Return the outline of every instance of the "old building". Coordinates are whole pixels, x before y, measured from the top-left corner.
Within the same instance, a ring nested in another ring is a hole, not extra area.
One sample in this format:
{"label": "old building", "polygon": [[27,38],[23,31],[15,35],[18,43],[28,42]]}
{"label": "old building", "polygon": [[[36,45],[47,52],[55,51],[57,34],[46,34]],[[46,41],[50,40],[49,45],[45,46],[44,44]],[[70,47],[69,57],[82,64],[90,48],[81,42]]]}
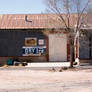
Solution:
{"label": "old building", "polygon": [[[47,14],[28,14],[28,15],[23,14],[17,15],[19,14],[8,14],[6,15],[0,15],[0,63],[6,63],[9,58],[13,58],[17,57],[20,61],[23,60],[29,61],[32,62],[43,62],[60,61],[69,61],[70,59],[70,48],[69,37],[68,33],[67,33],[63,31],[65,29],[60,29],[63,30],[58,32],[54,30],[54,26],[50,25],[50,22]],[[50,26],[47,25],[49,24]],[[53,31],[48,31],[51,30]]]}
{"label": "old building", "polygon": [[86,62],[92,63],[92,13],[90,13],[86,15],[87,16],[82,19],[83,21],[80,32],[77,34],[75,38],[76,38],[75,41],[75,57],[78,61],[79,58],[80,63],[83,62],[81,63]]}

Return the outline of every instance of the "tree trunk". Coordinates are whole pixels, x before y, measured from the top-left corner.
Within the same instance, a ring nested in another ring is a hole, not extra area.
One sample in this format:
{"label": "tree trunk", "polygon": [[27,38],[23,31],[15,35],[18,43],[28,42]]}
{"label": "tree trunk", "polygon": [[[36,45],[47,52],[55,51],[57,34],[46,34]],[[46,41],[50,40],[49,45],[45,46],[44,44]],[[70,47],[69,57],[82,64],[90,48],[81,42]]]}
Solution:
{"label": "tree trunk", "polygon": [[73,66],[74,54],[74,41],[72,37],[70,40],[70,68],[74,67]]}
{"label": "tree trunk", "polygon": [[71,57],[70,62],[70,68],[74,67],[73,66],[73,55],[74,49],[73,51],[73,46],[71,46],[70,49],[70,53]]}

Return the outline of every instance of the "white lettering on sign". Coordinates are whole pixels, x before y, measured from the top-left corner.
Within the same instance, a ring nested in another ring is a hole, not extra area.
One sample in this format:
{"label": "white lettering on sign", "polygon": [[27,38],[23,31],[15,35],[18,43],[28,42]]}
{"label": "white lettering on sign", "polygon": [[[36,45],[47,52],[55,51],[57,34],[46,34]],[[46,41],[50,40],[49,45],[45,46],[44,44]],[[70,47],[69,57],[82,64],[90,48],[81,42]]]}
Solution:
{"label": "white lettering on sign", "polygon": [[32,54],[32,55],[39,54],[40,55],[41,54],[45,54],[46,52],[46,46],[41,46],[43,47],[24,47],[22,48],[23,54],[23,56],[28,56]]}

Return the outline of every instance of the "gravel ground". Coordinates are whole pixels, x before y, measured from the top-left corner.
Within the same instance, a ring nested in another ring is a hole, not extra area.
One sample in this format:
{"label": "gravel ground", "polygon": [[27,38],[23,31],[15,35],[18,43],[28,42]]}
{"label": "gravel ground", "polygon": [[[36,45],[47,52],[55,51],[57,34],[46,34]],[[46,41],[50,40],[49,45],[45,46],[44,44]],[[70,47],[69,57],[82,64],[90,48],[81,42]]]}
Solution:
{"label": "gravel ground", "polygon": [[61,72],[55,72],[51,70],[42,70],[44,71],[40,70],[39,71],[35,70],[32,70],[29,68],[0,68],[0,92],[92,92],[92,69],[87,69],[79,70],[75,69],[69,70],[71,69]]}

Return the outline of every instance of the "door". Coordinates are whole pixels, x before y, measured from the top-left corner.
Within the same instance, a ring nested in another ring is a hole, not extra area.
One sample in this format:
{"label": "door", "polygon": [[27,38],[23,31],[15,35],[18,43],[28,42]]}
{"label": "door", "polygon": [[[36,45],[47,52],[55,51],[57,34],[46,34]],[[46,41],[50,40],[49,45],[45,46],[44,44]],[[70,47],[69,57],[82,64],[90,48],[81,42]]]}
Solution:
{"label": "door", "polygon": [[49,60],[52,61],[67,61],[67,38],[66,34],[50,34],[49,37]]}

